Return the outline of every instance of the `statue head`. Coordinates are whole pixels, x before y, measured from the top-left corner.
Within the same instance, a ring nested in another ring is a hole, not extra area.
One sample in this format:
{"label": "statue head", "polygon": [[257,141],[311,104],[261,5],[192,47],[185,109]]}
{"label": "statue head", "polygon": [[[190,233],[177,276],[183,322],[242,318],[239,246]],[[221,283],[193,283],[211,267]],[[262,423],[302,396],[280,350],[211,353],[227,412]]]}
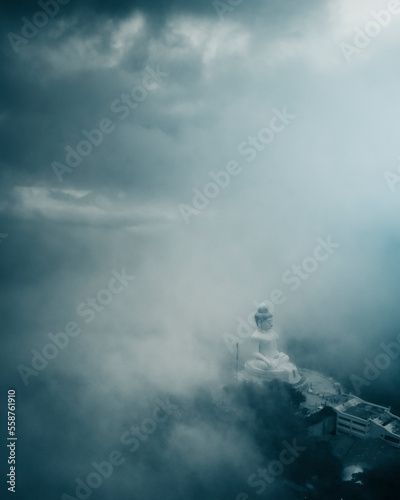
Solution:
{"label": "statue head", "polygon": [[255,315],[255,320],[257,327],[258,331],[267,331],[271,329],[273,325],[273,317],[271,313],[269,311],[265,304],[261,304],[258,309],[256,314]]}

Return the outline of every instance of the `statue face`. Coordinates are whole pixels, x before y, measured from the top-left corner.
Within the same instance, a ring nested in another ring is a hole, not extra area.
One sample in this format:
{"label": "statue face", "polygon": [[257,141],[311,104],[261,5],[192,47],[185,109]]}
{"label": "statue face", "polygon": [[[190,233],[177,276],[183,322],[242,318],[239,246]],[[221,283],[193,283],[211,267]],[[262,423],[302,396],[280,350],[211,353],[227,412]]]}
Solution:
{"label": "statue face", "polygon": [[273,320],[272,318],[268,318],[262,321],[260,326],[260,330],[265,331],[267,331],[272,328],[273,324]]}

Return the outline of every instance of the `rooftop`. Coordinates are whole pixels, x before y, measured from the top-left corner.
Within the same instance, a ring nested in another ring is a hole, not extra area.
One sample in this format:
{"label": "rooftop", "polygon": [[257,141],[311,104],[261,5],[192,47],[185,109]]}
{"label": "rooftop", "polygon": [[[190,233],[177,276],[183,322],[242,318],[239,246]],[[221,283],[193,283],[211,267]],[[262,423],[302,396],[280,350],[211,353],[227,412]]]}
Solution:
{"label": "rooftop", "polygon": [[386,416],[385,409],[365,403],[357,403],[359,404],[350,407],[346,409],[344,409],[344,413],[353,416],[366,420],[371,419],[375,419],[381,417]]}
{"label": "rooftop", "polygon": [[400,418],[395,415],[391,414],[389,408],[387,408],[362,401],[358,398],[354,397],[335,407],[339,411],[345,414],[368,421],[368,420],[372,420],[377,424],[383,426],[388,431],[394,434],[400,435]]}
{"label": "rooftop", "polygon": [[395,434],[400,435],[400,420],[396,419],[395,421],[390,424],[390,431]]}
{"label": "rooftop", "polygon": [[397,417],[393,416],[389,414],[387,414],[382,417],[374,418],[374,422],[381,425],[386,428],[385,429],[394,434],[400,435],[400,419]]}
{"label": "rooftop", "polygon": [[306,424],[307,426],[311,426],[319,423],[325,419],[336,415],[336,412],[329,406],[327,406],[318,412],[313,414],[306,419]]}

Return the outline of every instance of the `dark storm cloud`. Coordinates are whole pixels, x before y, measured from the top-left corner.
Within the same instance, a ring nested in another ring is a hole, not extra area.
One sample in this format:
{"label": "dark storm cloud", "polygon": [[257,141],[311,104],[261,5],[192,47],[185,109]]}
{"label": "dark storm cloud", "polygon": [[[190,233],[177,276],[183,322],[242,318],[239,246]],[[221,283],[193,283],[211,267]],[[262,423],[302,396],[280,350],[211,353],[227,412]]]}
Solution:
{"label": "dark storm cloud", "polygon": [[[155,16],[162,15],[166,12],[183,12],[188,11],[195,12],[210,11],[210,4],[207,2],[196,2],[192,0],[187,1],[177,0],[158,0],[150,3],[143,0],[125,0],[117,3],[109,2],[105,0],[91,0],[84,2],[84,4],[71,0],[68,4],[68,9],[75,11],[90,11],[99,15],[105,14],[117,17],[121,17],[125,16],[134,10],[139,9],[151,13]],[[10,18],[18,18],[25,13],[35,12],[37,9],[37,2],[32,2],[28,0],[20,0],[3,6],[3,10],[6,16]]]}
{"label": "dark storm cloud", "polygon": [[[159,0],[151,2],[147,2],[144,0],[125,0],[117,3],[104,0],[89,0],[83,3],[75,2],[71,0],[68,5],[61,14],[68,16],[67,9],[73,12],[90,12],[100,16],[103,15],[117,17],[123,17],[135,10],[140,10],[149,14],[151,18],[165,18],[166,15],[183,14],[191,13],[197,15],[205,15],[216,16],[216,11],[212,1],[178,0]],[[236,8],[231,10],[241,9],[241,11],[254,12],[259,8],[264,12],[277,16],[283,21],[299,8],[298,3],[294,0],[289,0],[281,4],[275,4],[272,2],[264,2],[260,8],[259,3],[252,0],[243,0],[243,3],[237,2]],[[20,0],[4,5],[2,9],[7,19],[19,19],[23,14],[28,15],[37,11],[37,2],[32,2],[28,0]],[[302,4],[301,9],[305,8],[308,9],[314,5],[309,1]],[[229,6],[229,2],[223,2],[224,4]]]}
{"label": "dark storm cloud", "polygon": [[[141,137],[138,142],[157,143],[170,135],[174,136],[183,125],[181,115],[175,116],[163,108],[171,101],[171,108],[177,100],[209,102],[209,106],[200,115],[196,112],[196,120],[205,124],[212,120],[212,115],[222,111],[219,99],[213,96],[213,82],[205,87],[195,84],[204,78],[205,66],[201,59],[201,49],[185,53],[187,41],[181,34],[172,42],[165,39],[165,16],[184,15],[199,16],[218,27],[216,12],[211,3],[205,2],[130,2],[114,4],[107,2],[89,2],[84,5],[71,3],[62,7],[56,18],[25,46],[21,47],[18,55],[11,52],[7,38],[3,37],[4,58],[3,71],[2,141],[4,145],[3,168],[18,184],[33,183],[39,176],[44,183],[54,185],[57,180],[49,166],[52,162],[64,160],[66,146],[74,147],[80,142],[82,129],[91,130],[97,126],[100,119],[106,117],[117,118],[110,111],[111,103],[141,81],[144,69],[149,62],[160,64],[169,75],[168,89],[158,95],[150,95],[139,109],[132,114],[130,121],[141,121],[148,130],[132,132]],[[135,173],[122,157],[115,156],[116,149],[127,148],[127,140],[120,144],[121,130],[101,148],[105,159],[95,154],[84,162],[90,170],[90,182],[122,184],[131,180],[140,185],[143,181],[141,173],[153,160],[141,154],[139,145],[135,145]],[[144,15],[145,25],[132,46],[114,64],[115,52],[111,47],[112,37],[126,17],[140,12]],[[264,18],[270,27],[274,26],[274,18],[285,19],[278,6],[268,4],[256,7],[250,2],[245,2],[236,8],[241,10],[239,16],[235,8],[230,21],[247,24],[245,13]],[[5,28],[12,17],[16,21],[23,12],[29,18],[28,3],[19,3],[7,7],[3,24]],[[177,55],[170,57],[167,52],[156,59],[149,52],[150,42],[173,49]],[[296,17],[298,10],[294,3],[285,7],[287,15]],[[175,158],[166,158],[162,171],[174,168]],[[222,42],[229,47],[235,38],[233,34]],[[113,172],[118,171],[121,175],[109,175],[111,160],[113,164]],[[81,183],[88,185],[87,176],[82,172]],[[162,128],[161,136],[155,135],[156,127]],[[161,149],[168,148],[169,144],[161,143]],[[210,24],[204,24],[204,30],[210,30]],[[174,175],[175,171],[169,171],[168,176]],[[158,27],[153,29],[154,19]],[[108,151],[113,153],[107,158]]]}

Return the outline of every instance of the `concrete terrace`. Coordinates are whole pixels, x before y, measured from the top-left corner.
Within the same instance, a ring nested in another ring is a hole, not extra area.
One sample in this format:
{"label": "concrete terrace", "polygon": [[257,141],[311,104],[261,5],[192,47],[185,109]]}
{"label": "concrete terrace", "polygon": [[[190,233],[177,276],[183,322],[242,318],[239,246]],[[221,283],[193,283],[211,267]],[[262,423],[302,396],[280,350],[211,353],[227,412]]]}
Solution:
{"label": "concrete terrace", "polygon": [[304,390],[302,391],[306,398],[306,402],[302,405],[312,412],[318,411],[326,406],[334,406],[342,401],[342,389],[340,385],[331,378],[310,370],[302,369],[299,373],[307,380],[308,390]]}

